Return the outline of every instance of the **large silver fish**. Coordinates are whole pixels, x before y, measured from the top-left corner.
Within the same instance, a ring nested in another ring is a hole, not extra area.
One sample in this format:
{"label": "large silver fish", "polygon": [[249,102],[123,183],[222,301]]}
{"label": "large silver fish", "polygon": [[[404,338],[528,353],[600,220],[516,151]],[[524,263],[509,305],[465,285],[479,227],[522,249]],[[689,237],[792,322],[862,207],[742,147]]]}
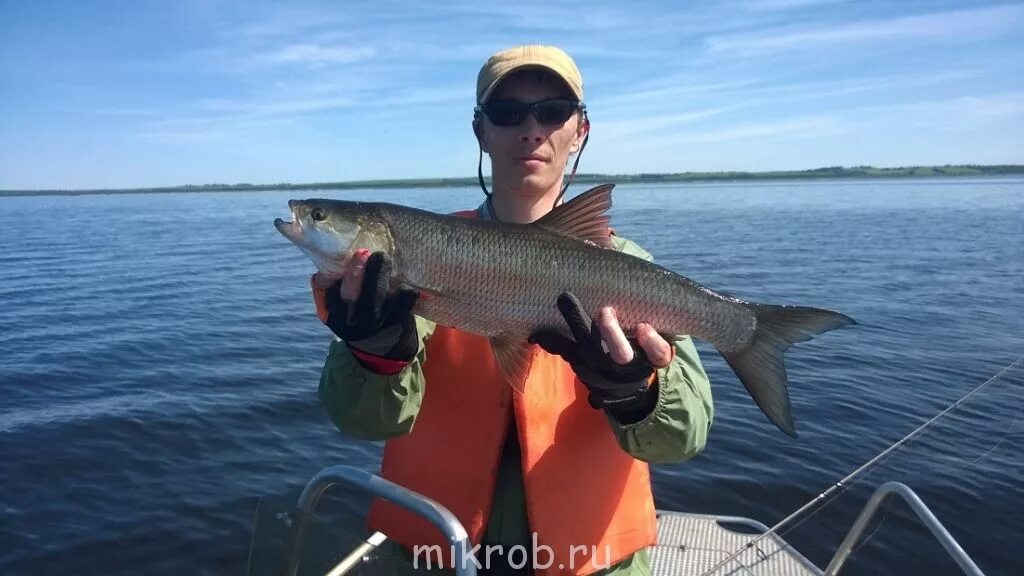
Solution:
{"label": "large silver fish", "polygon": [[541,327],[570,333],[556,306],[557,296],[566,291],[574,293],[591,316],[604,306],[613,306],[627,336],[638,323],[647,322],[670,341],[690,335],[710,342],[720,352],[770,421],[791,436],[795,437],[783,353],[792,343],[809,340],[821,333],[856,322],[844,314],[816,308],[751,303],[715,291],[660,266],[611,248],[608,215],[613,185],[602,185],[587,191],[528,225],[443,215],[399,205],[319,199],[289,200],[293,221],[274,220],[276,228],[308,256],[320,271],[336,277],[345,272],[355,250],[384,251],[392,256],[394,281],[408,284],[422,292],[413,312],[431,321],[489,337],[498,363],[510,385],[521,392],[533,355],[526,338]]}

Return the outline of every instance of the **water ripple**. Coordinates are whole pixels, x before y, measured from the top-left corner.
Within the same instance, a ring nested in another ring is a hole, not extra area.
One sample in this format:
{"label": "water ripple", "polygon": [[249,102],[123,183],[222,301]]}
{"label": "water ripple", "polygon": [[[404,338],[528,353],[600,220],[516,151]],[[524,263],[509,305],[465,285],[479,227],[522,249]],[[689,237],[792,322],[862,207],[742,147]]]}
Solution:
{"label": "water ripple", "polygon": [[[263,495],[292,500],[312,474],[331,464],[352,463],[376,471],[381,444],[342,437],[318,401],[317,384],[331,334],[315,320],[307,282],[313,267],[270,224],[300,192],[254,194],[182,194],[15,198],[0,203],[0,301],[0,443],[3,449],[0,503],[0,572],[15,574],[84,571],[107,574],[243,573],[256,506]],[[812,305],[842,310],[859,324],[794,347],[786,360],[799,439],[789,439],[769,424],[713,347],[697,342],[715,393],[715,422],[706,451],[690,462],[653,467],[659,507],[748,516],[772,525],[1024,354],[1024,181],[988,180],[619,186],[611,216],[618,233],[638,241],[663,265],[713,288],[756,301]],[[1022,369],[1013,370],[786,537],[822,566],[874,486],[894,478],[914,487],[988,574],[1009,574],[1018,567],[1007,552],[1024,529]],[[852,558],[848,573],[942,573],[952,566],[904,512],[895,506],[873,542]],[[396,201],[440,212],[479,203],[478,190],[317,191],[316,196]],[[344,494],[342,509],[357,510],[357,496]]]}

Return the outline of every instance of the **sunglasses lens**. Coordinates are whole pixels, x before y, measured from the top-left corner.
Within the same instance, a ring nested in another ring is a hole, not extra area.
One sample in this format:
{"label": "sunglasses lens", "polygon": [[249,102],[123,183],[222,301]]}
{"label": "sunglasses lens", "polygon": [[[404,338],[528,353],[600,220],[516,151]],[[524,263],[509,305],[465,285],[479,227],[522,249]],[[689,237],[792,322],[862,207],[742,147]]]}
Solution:
{"label": "sunglasses lens", "polygon": [[556,125],[564,123],[570,118],[575,109],[575,103],[563,100],[555,100],[540,103],[535,106],[535,113],[539,123],[545,125]]}
{"label": "sunglasses lens", "polygon": [[488,105],[485,110],[488,117],[493,124],[497,126],[514,126],[520,124],[524,119],[529,107],[528,105],[514,102],[495,102]]}
{"label": "sunglasses lens", "polygon": [[487,104],[484,108],[485,113],[492,123],[497,126],[508,127],[518,125],[524,121],[527,115],[531,110],[541,125],[558,125],[567,121],[578,107],[577,103],[572,100],[548,100],[532,104],[510,101],[498,101]]}

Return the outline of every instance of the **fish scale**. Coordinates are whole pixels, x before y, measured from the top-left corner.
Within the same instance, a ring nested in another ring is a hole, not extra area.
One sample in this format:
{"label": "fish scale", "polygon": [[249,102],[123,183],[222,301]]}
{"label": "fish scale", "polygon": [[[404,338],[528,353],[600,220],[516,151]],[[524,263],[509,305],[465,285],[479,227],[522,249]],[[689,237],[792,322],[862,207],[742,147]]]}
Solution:
{"label": "fish scale", "polygon": [[507,382],[521,393],[533,357],[526,339],[540,329],[551,329],[572,336],[556,305],[560,293],[572,292],[592,317],[604,306],[614,307],[619,323],[629,335],[637,324],[645,322],[669,339],[691,336],[710,342],[725,359],[765,415],[784,432],[795,437],[783,354],[792,344],[807,341],[824,332],[857,323],[839,312],[810,307],[753,303],[720,293],[663,267],[612,248],[606,212],[611,205],[611,184],[586,191],[531,224],[517,224],[440,214],[390,203],[366,203],[319,199],[289,202],[295,221],[275,220],[278,230],[308,255],[322,272],[334,274],[344,270],[355,250],[385,251],[394,259],[394,281],[407,283],[421,293],[413,312],[434,322],[490,338],[491,347]]}
{"label": "fish scale", "polygon": [[396,246],[395,273],[399,280],[435,293],[425,301],[423,313],[440,324],[458,326],[488,336],[508,334],[524,339],[540,327],[569,332],[555,305],[558,295],[567,291],[574,293],[591,315],[603,306],[612,306],[628,335],[639,322],[649,322],[666,335],[691,335],[710,341],[719,349],[731,350],[748,341],[756,326],[754,314],[742,302],[712,291],[635,256],[580,242],[553,232],[529,226],[482,228],[473,220],[460,220],[384,207],[379,214],[387,222]]}

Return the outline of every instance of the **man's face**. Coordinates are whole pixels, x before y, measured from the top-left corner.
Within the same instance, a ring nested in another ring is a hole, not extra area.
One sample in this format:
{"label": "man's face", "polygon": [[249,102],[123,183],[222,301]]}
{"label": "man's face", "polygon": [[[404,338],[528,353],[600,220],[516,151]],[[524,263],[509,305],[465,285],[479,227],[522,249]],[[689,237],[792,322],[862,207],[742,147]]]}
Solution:
{"label": "man's face", "polygon": [[[482,118],[482,146],[491,158],[494,189],[524,196],[540,196],[555,187],[560,188],[563,175],[570,153],[576,150],[586,132],[579,113],[575,113],[565,122],[558,125],[541,125],[531,113],[517,126],[495,126],[484,114]],[[572,97],[561,80],[552,74],[538,71],[522,71],[509,76],[495,90],[488,101],[511,100],[526,103],[532,103],[547,99]]]}

